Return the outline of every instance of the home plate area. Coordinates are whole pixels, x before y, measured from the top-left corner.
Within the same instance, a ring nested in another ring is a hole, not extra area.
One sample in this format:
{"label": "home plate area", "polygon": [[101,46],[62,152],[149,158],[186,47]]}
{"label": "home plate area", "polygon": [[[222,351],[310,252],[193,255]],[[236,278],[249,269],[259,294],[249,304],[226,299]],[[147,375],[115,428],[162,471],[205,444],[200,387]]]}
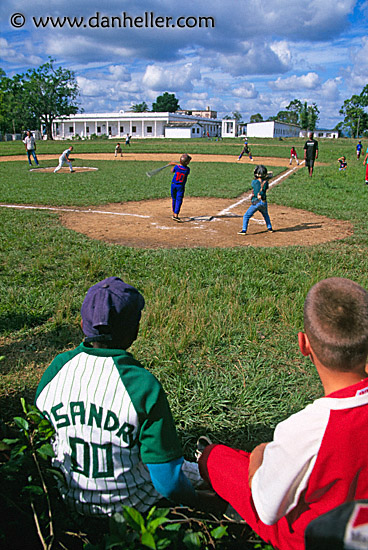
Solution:
{"label": "home plate area", "polygon": [[258,212],[250,221],[247,234],[243,236],[236,233],[242,228],[242,218],[250,204],[249,199],[235,206],[227,199],[185,197],[180,214],[181,224],[171,219],[171,200],[165,199],[110,204],[99,207],[83,208],[60,212],[60,219],[63,225],[73,230],[84,234],[91,238],[125,246],[145,248],[183,248],[202,247],[219,248],[252,246],[259,247],[296,246],[308,246],[335,240],[344,239],[353,233],[353,226],[347,221],[335,220],[309,212],[277,205],[269,204],[269,212],[275,233],[268,233],[262,217]]}

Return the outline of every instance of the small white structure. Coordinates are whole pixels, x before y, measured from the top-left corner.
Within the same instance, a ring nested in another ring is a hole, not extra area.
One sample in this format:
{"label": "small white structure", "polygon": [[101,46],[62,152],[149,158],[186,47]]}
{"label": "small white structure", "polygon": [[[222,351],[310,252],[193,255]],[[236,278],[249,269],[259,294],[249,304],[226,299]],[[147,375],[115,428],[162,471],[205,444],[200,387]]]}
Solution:
{"label": "small white structure", "polygon": [[165,138],[181,138],[188,139],[202,137],[203,133],[203,128],[201,124],[188,122],[175,122],[165,125]]}
{"label": "small white structure", "polygon": [[329,138],[336,139],[339,137],[339,133],[338,130],[330,130],[320,129],[316,129],[314,132],[314,137],[317,138]]}
{"label": "small white structure", "polygon": [[236,120],[234,119],[223,119],[222,122],[221,135],[223,138],[228,137],[237,137],[238,133],[238,124]]}
{"label": "small white structure", "polygon": [[211,137],[220,136],[221,120],[166,112],[144,112],[140,113],[119,111],[115,113],[81,113],[57,119],[53,122],[52,131],[54,139],[71,139],[78,136],[85,139],[90,138],[92,134],[99,136],[106,135],[112,138],[122,139],[128,134],[134,138],[149,138],[180,137],[184,138],[193,137],[201,137],[207,134]]}
{"label": "small white structure", "polygon": [[263,121],[265,122],[247,123],[247,137],[270,138],[299,137],[300,130],[299,126],[294,124],[277,121]]}

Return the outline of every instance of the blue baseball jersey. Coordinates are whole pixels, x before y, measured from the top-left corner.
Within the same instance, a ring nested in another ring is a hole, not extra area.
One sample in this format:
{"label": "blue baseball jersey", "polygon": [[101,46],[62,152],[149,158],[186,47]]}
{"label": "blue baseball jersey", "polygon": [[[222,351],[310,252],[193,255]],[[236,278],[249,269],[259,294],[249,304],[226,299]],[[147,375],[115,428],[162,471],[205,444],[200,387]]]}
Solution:
{"label": "blue baseball jersey", "polygon": [[179,165],[174,166],[173,170],[172,168],[173,176],[172,183],[181,185],[185,186],[187,179],[188,176],[190,172],[190,168],[179,164]]}

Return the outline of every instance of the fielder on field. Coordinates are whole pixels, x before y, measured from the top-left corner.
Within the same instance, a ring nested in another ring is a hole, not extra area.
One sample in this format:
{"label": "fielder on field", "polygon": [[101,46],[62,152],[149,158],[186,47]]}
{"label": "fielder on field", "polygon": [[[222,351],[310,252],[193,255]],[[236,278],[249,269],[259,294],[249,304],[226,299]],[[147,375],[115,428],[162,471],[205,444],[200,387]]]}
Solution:
{"label": "fielder on field", "polygon": [[316,368],[324,389],[324,396],[277,425],[272,442],[259,444],[251,453],[221,445],[206,445],[199,459],[200,471],[204,479],[210,483],[219,496],[226,500],[261,538],[278,550],[305,550],[304,532],[311,521],[345,502],[368,498],[368,440],[366,436],[368,420],[368,374],[366,370],[368,351],[368,291],[352,281],[341,278],[331,278],[320,281],[310,289],[304,305],[304,332],[299,332],[298,341],[301,354],[310,358]]}
{"label": "fielder on field", "polygon": [[346,158],[347,157],[343,156],[338,159],[337,159],[340,164],[339,169],[339,171],[345,171],[347,167],[347,163]]}
{"label": "fielder on field", "polygon": [[293,146],[290,151],[290,158],[289,165],[291,165],[294,158],[295,161],[296,159],[296,164],[299,165],[299,162],[296,150],[294,146]]}
{"label": "fielder on field", "polygon": [[246,140],[245,140],[243,149],[240,154],[238,158],[238,160],[241,160],[242,156],[245,154],[248,156],[251,161],[253,161],[253,158],[250,149],[248,145],[248,141]]}
{"label": "fielder on field", "polygon": [[67,163],[72,174],[74,171],[69,157],[71,152],[73,151],[73,146],[70,146],[69,148],[64,151],[63,152],[60,156],[59,159],[59,163],[57,167],[55,168],[54,173],[58,172],[62,167],[65,163]]}
{"label": "fielder on field", "polygon": [[185,191],[185,185],[190,172],[189,164],[191,160],[191,156],[187,154],[183,154],[180,158],[180,164],[174,165],[171,171],[174,174],[172,179],[171,186],[172,210],[172,219],[178,222],[181,222],[179,215],[183,200]]}
{"label": "fielder on field", "polygon": [[55,456],[52,464],[64,473],[65,483],[60,490],[69,508],[85,516],[102,516],[121,511],[124,504],[133,507],[144,513],[164,496],[178,503],[194,506],[198,499],[193,485],[203,484],[196,464],[184,461],[182,448],[179,442],[166,395],[159,381],[126,351],[137,338],[144,298],[136,289],[116,277],[110,277],[90,287],[81,308],[82,324],[85,339],[77,348],[58,355],[44,373],[36,392],[36,405],[51,421],[56,431],[54,444]]}
{"label": "fielder on field", "polygon": [[359,160],[361,153],[363,147],[361,141],[359,141],[356,147],[357,160]]}
{"label": "fielder on field", "polygon": [[123,157],[122,149],[120,143],[117,143],[115,149],[115,159],[120,153],[120,157]]}

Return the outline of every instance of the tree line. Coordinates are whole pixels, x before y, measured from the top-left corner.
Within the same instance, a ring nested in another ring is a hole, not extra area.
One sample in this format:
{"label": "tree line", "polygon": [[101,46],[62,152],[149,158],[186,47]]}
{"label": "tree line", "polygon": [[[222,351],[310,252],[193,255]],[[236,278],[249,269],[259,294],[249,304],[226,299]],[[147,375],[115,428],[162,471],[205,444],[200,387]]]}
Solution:
{"label": "tree line", "polygon": [[[52,123],[56,118],[65,117],[82,111],[79,102],[80,92],[74,72],[54,65],[55,60],[49,58],[48,62],[35,69],[31,69],[22,74],[17,74],[10,79],[0,67],[0,133],[20,133],[29,128],[33,129],[43,127],[48,139],[52,139]],[[335,129],[355,137],[368,135],[368,114],[365,109],[368,105],[368,83],[361,92],[344,101],[339,112],[345,118],[336,125]],[[270,117],[266,120],[276,120],[287,123],[297,124],[303,129],[312,131],[316,129],[320,112],[316,103],[309,104],[294,98],[285,109]],[[165,92],[156,98],[152,105],[152,112],[174,112],[180,109],[179,101],[173,93]],[[144,101],[132,105],[130,109],[134,112],[149,112],[148,104]],[[250,116],[250,122],[260,122],[265,121],[259,112]],[[242,117],[238,111],[234,111],[231,116],[240,122]],[[231,118],[228,114],[225,118]]]}

